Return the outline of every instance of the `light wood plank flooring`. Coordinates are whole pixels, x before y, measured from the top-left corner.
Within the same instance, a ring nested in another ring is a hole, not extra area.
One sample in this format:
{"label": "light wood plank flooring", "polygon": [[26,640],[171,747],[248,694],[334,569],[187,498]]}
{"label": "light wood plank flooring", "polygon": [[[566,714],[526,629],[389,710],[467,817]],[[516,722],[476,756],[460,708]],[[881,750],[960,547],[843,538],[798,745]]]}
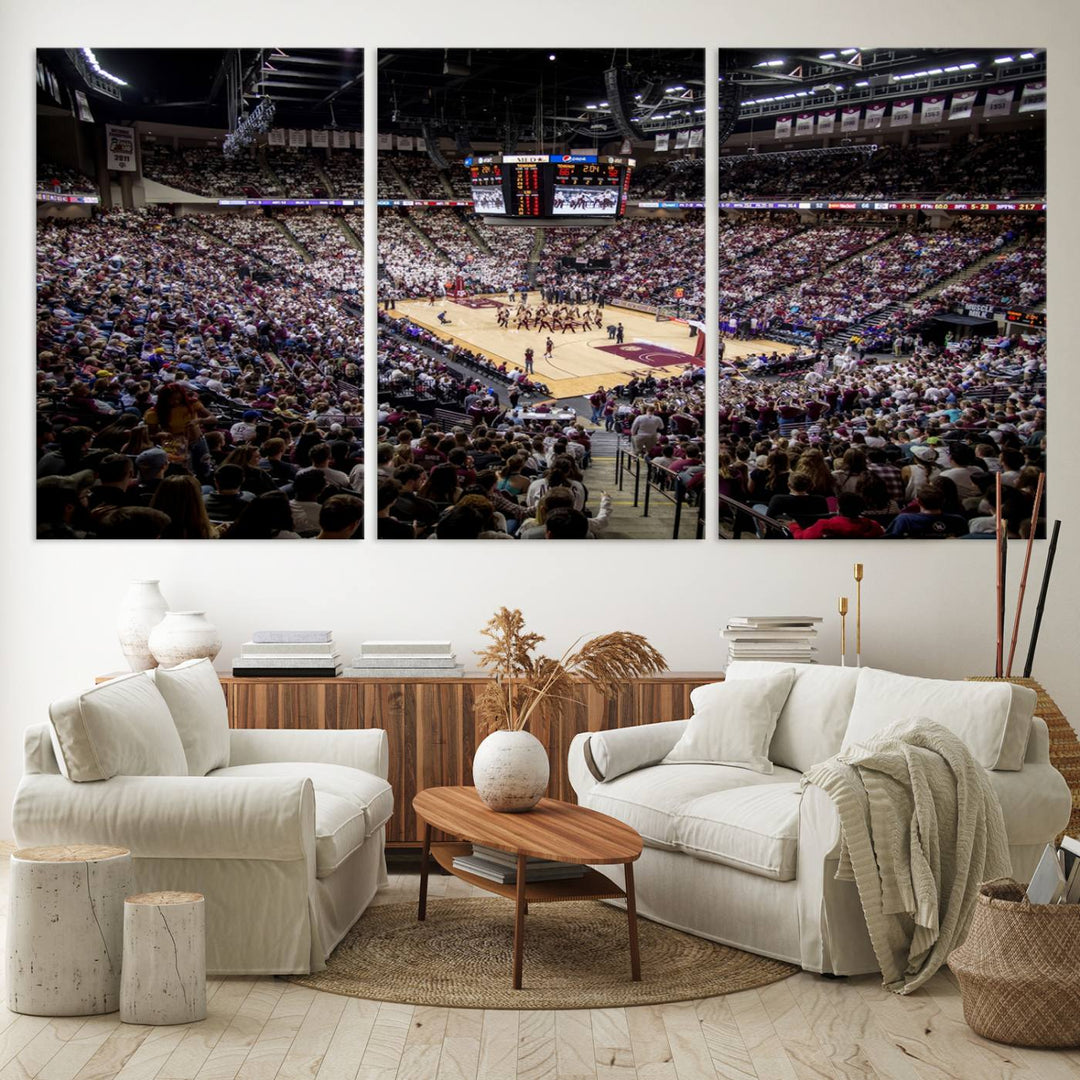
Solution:
{"label": "light wood plank flooring", "polygon": [[[903,999],[886,993],[874,977],[830,981],[805,973],[757,990],[693,1002],[587,1011],[477,1011],[369,1002],[321,993],[270,978],[211,979],[207,1020],[187,1027],[150,1028],[119,1024],[118,1016],[54,1019],[20,1016],[0,1007],[0,1080],[341,1080],[826,1080],[834,1077],[867,1080],[1075,1080],[1080,1076],[1080,1053],[1033,1051],[1000,1046],[976,1037],[963,1021],[960,993],[952,975],[944,971],[918,994]],[[416,872],[395,872],[375,903],[413,901],[418,893]],[[473,895],[474,890],[452,877],[432,876],[431,897]],[[7,853],[0,850],[0,925],[6,919]]]}

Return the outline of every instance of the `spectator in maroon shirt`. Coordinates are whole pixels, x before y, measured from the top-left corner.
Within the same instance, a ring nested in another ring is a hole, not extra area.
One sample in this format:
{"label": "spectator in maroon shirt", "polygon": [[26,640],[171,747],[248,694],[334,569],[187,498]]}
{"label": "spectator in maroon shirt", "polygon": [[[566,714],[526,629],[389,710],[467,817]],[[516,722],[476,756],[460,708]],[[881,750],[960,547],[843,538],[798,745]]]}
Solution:
{"label": "spectator in maroon shirt", "polygon": [[862,516],[865,505],[863,498],[855,493],[845,492],[838,496],[838,512],[835,516],[822,519],[805,528],[793,522],[789,527],[795,539],[841,538],[850,539],[860,539],[877,538],[885,535],[881,525]]}

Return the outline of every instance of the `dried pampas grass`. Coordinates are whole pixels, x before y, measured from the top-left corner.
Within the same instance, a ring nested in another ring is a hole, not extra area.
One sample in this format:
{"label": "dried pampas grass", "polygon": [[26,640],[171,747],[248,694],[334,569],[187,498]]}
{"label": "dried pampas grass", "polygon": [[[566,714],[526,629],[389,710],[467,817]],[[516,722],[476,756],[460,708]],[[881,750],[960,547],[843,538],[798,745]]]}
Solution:
{"label": "dried pampas grass", "polygon": [[476,715],[485,730],[523,730],[538,707],[543,704],[545,713],[556,718],[573,699],[572,692],[575,677],[587,680],[605,697],[610,697],[630,679],[656,673],[666,667],[665,658],[640,635],[620,631],[597,636],[578,647],[579,637],[558,660],[533,653],[545,639],[540,635],[526,631],[522,612],[502,607],[481,631],[492,643],[478,654],[480,666],[493,673],[493,680],[483,689],[476,702]]}

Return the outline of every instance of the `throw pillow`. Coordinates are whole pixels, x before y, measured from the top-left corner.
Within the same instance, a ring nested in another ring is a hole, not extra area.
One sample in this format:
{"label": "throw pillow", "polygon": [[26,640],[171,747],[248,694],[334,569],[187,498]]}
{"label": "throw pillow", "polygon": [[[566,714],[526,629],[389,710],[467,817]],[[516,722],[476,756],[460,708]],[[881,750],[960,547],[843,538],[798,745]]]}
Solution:
{"label": "throw pillow", "polygon": [[68,779],[78,782],[108,779],[116,775],[147,775],[180,776],[188,774],[184,748],[165,700],[145,671],[118,677],[51,705],[49,711],[60,769]]}
{"label": "throw pillow", "polygon": [[746,768],[764,774],[773,773],[773,765],[768,756],[768,750],[778,719],[794,680],[794,670],[789,667],[775,674],[758,678],[727,681],[696,688],[690,695],[694,711],[680,740],[664,759],[663,763],[712,763]]}
{"label": "throw pillow", "polygon": [[230,742],[227,705],[219,679],[210,659],[198,659],[185,662],[169,669],[157,668],[151,674],[158,689],[166,702],[183,745],[189,776],[204,776],[215,769],[228,767],[230,759]]}

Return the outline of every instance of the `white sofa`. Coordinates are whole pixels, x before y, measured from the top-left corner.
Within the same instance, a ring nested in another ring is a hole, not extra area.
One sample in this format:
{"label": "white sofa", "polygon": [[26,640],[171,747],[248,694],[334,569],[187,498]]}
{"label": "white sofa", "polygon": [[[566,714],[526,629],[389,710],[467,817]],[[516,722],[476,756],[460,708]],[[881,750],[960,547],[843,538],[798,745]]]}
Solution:
{"label": "white sofa", "polygon": [[87,842],[121,844],[132,851],[136,890],[195,890],[206,896],[207,971],[214,974],[289,974],[321,970],[327,957],[386,882],[383,833],[393,810],[386,733],[380,730],[229,730],[222,688],[209,661],[197,661],[171,669],[120,677],[50,707],[50,723],[30,727],[25,733],[25,767],[13,808],[14,835],[19,846]]}
{"label": "white sofa", "polygon": [[[575,736],[569,751],[569,775],[580,804],[628,823],[642,835],[645,846],[634,872],[639,914],[700,936],[799,965],[810,971],[847,976],[878,971],[855,884],[835,879],[839,853],[839,820],[831,800],[816,786],[799,793],[802,772],[899,719],[925,717],[943,724],[962,738],[988,772],[1004,812],[1014,876],[1027,881],[1043,849],[1068,823],[1072,799],[1066,782],[1050,763],[1048,729],[1033,713],[1036,695],[1026,688],[995,684],[919,679],[881,671],[812,665],[794,667],[795,677],[769,744],[770,774],[721,764],[660,763],[682,736],[689,721],[672,721]],[[725,679],[751,678],[779,671],[783,665],[737,662],[730,664]]]}

